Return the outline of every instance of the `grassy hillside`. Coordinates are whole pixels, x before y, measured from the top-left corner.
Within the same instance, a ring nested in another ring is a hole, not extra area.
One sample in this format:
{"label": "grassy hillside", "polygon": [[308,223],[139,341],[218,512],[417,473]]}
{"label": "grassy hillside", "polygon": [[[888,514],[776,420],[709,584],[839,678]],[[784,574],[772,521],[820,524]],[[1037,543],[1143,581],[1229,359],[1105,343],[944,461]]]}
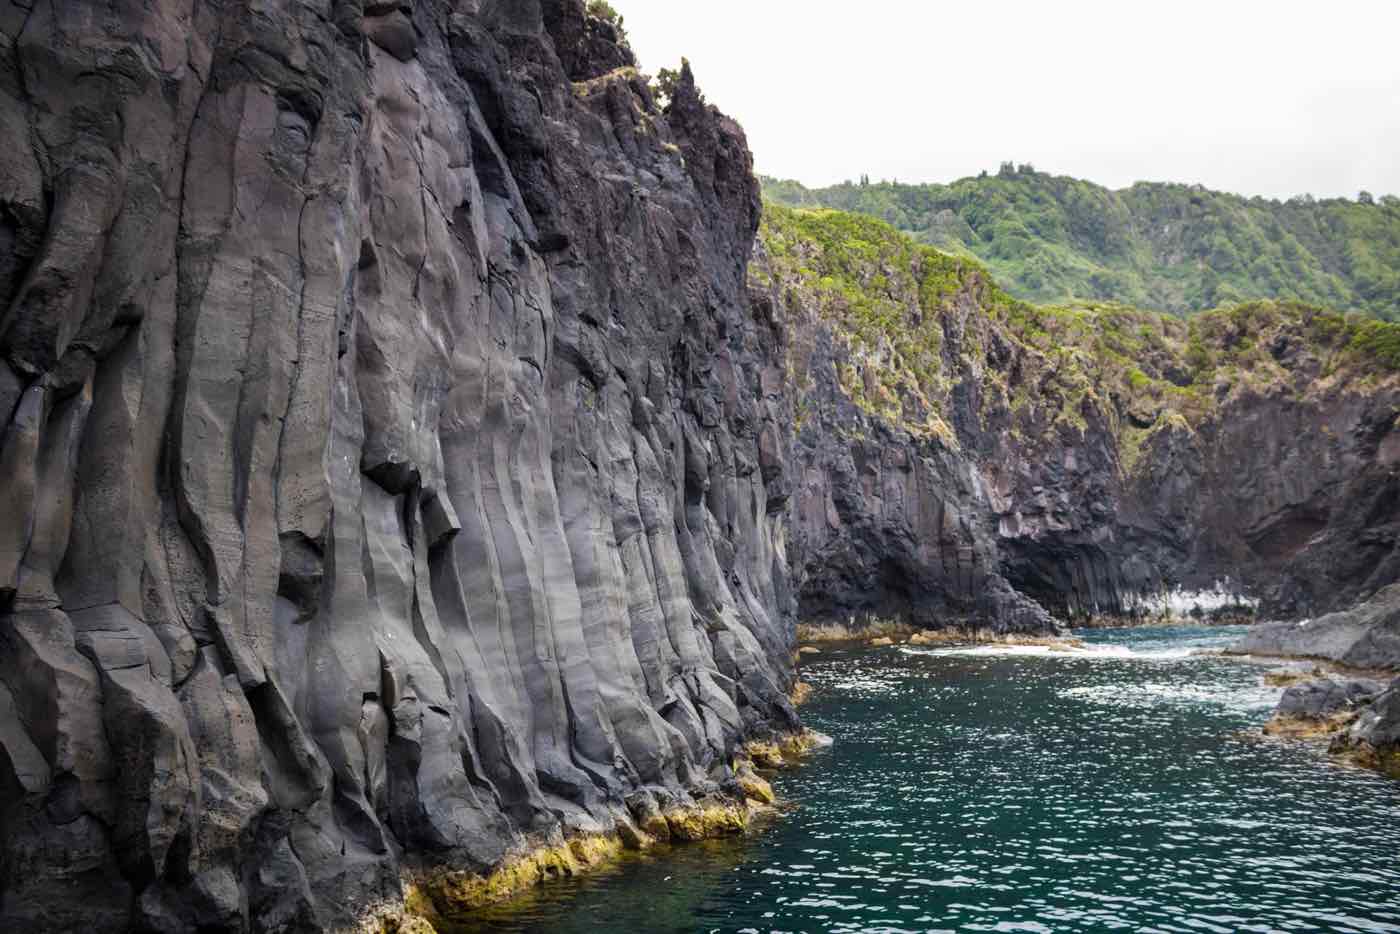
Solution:
{"label": "grassy hillside", "polygon": [[[1259,300],[1209,310],[1186,318],[1101,301],[1034,304],[1008,295],[980,262],[919,243],[872,217],[826,209],[792,209],[770,202],[765,207],[751,275],[754,287],[774,292],[784,306],[817,316],[846,349],[836,367],[842,391],[861,409],[917,434],[942,438],[951,448],[959,445],[951,426],[953,385],[971,372],[983,383],[980,398],[1002,399],[1019,424],[1082,430],[1086,410],[1112,413],[1121,467],[1131,474],[1146,441],[1156,432],[1201,423],[1231,394],[1293,386],[1295,372],[1313,372],[1326,384],[1362,385],[1400,375],[1400,325],[1296,302]],[[805,387],[806,364],[790,360],[790,378]],[[799,336],[793,343],[796,356],[810,353]],[[944,347],[949,333],[960,334],[958,347]]]}
{"label": "grassy hillside", "polygon": [[1013,296],[1034,302],[1110,301],[1182,314],[1257,299],[1288,300],[1365,313],[1385,320],[1400,320],[1400,199],[1390,196],[1358,200],[1297,198],[1284,202],[1225,194],[1180,184],[1140,183],[1118,192],[1091,183],[1007,165],[997,174],[964,179],[948,185],[848,184],[810,190],[795,182],[763,179],[766,198],[789,207],[831,208],[878,217],[921,242],[984,263]]}

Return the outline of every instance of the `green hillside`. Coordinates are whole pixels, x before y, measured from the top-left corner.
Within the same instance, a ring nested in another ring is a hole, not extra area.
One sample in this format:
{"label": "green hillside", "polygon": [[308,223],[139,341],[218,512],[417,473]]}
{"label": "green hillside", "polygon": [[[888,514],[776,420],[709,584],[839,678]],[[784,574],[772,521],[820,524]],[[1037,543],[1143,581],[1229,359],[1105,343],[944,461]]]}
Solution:
{"label": "green hillside", "polygon": [[[917,435],[941,437],[951,448],[958,445],[949,421],[957,369],[975,359],[967,371],[982,380],[977,399],[1005,399],[1011,411],[1043,430],[1060,425],[1083,427],[1084,407],[1129,414],[1126,420],[1113,415],[1121,465],[1131,472],[1152,432],[1206,420],[1232,392],[1291,392],[1294,370],[1310,370],[1355,385],[1394,379],[1400,372],[1400,325],[1357,314],[1343,314],[1294,301],[1257,300],[1208,310],[1187,319],[1104,301],[1034,304],[1005,293],[981,263],[917,243],[877,219],[829,209],[790,209],[770,201],[765,207],[750,273],[752,287],[781,296],[780,304],[817,316],[845,350],[836,366],[842,391],[861,409]],[[951,357],[944,349],[950,315],[962,345]],[[803,387],[805,367],[790,361],[789,378]],[[1011,366],[997,346],[1013,347],[1019,361]],[[797,339],[792,354],[812,353],[810,343]],[[1021,374],[1016,388],[1006,382],[1012,369]]]}
{"label": "green hillside", "polygon": [[980,260],[1014,296],[1034,302],[1110,301],[1182,314],[1257,299],[1294,300],[1400,321],[1400,198],[1363,195],[1359,200],[1294,198],[1285,202],[1220,193],[1182,184],[1140,183],[1121,191],[1007,164],[998,172],[942,185],[913,185],[865,181],[812,190],[792,181],[762,179],[766,198],[789,207],[823,207],[875,216],[928,245]]}

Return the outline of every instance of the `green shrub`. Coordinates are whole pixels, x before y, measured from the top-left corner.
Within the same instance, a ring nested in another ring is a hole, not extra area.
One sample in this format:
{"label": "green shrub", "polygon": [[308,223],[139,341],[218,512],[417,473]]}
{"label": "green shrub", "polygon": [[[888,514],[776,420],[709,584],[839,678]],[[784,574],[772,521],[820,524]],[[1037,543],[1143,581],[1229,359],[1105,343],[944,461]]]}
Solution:
{"label": "green shrub", "polygon": [[1105,299],[1182,314],[1261,299],[1290,300],[1362,312],[1386,320],[1400,319],[1400,200],[1389,196],[1370,204],[1344,199],[1299,198],[1284,202],[1212,192],[1196,186],[1140,183],[1120,191],[1006,162],[999,174],[965,178],[946,185],[901,185],[891,182],[850,183],[811,190],[794,181],[763,180],[767,196],[789,206],[828,207],[881,219],[918,240],[954,254],[978,258],[1014,296],[1029,301],[1060,304]]}
{"label": "green shrub", "polygon": [[623,18],[607,0],[588,0],[586,8],[588,14],[613,26],[617,32],[619,40],[625,45],[628,41]]}
{"label": "green shrub", "polygon": [[1368,359],[1372,360],[1393,371],[1400,371],[1400,324],[1381,321],[1367,321],[1359,327],[1350,342],[1350,348]]}

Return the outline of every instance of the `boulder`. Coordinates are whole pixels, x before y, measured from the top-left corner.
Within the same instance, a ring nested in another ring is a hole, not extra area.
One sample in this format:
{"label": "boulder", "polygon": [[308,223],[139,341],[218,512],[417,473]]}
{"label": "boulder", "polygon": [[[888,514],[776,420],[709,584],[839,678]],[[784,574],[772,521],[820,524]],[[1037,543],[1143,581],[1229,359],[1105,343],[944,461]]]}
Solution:
{"label": "boulder", "polygon": [[1289,686],[1284,692],[1277,707],[1275,716],[1286,718],[1320,720],[1332,718],[1340,714],[1352,713],[1379,695],[1386,685],[1382,682],[1367,679],[1326,677]]}

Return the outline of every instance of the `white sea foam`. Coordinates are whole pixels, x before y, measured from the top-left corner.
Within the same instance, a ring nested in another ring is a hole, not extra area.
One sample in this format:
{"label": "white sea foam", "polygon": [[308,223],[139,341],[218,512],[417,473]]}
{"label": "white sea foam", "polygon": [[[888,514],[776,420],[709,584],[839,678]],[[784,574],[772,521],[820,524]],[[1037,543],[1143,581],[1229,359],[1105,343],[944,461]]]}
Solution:
{"label": "white sea foam", "polygon": [[1171,682],[1142,682],[1134,684],[1091,685],[1065,688],[1059,691],[1061,696],[1074,698],[1093,704],[1107,706],[1149,708],[1165,703],[1191,706],[1205,704],[1240,709],[1265,709],[1273,707],[1277,701],[1277,692],[1262,688],[1219,684],[1186,684]]}
{"label": "white sea foam", "polygon": [[1128,608],[1145,612],[1154,616],[1184,617],[1200,613],[1208,613],[1229,607],[1258,608],[1259,600],[1242,595],[1233,581],[1227,578],[1216,582],[1211,588],[1202,590],[1185,590],[1179,588],[1140,596],[1130,601]]}
{"label": "white sea foam", "polygon": [[1164,649],[1135,649],[1128,646],[1097,644],[1079,646],[1067,643],[1054,645],[991,644],[947,647],[932,647],[898,646],[899,653],[914,656],[943,657],[1031,657],[1080,658],[1093,660],[1116,661],[1127,659],[1160,660],[1184,659],[1200,653],[1197,647],[1176,647]]}

